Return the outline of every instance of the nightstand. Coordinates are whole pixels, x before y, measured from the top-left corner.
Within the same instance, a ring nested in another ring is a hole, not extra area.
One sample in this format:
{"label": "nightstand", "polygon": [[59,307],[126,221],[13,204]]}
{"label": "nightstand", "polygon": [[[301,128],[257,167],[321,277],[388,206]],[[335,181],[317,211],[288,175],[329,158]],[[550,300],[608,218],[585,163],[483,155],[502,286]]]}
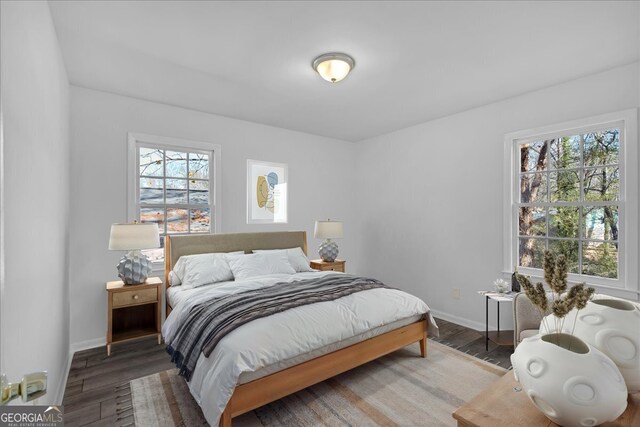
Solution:
{"label": "nightstand", "polygon": [[345,267],[346,261],[337,259],[332,262],[326,262],[322,260],[319,259],[315,260],[310,260],[310,267],[317,270],[326,271],[334,271],[345,272]]}
{"label": "nightstand", "polygon": [[161,290],[162,280],[157,277],[150,277],[142,285],[125,285],[121,280],[108,282],[105,287],[108,294],[108,319],[107,342],[107,355],[111,354],[111,344],[153,335],[157,335],[159,345],[161,341],[161,307],[162,295]]}

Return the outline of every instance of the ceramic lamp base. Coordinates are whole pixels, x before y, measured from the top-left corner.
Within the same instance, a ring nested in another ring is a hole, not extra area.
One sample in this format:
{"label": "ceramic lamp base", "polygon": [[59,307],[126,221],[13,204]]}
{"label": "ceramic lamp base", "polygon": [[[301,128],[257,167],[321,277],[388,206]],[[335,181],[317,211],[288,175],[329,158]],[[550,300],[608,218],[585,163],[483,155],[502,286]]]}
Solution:
{"label": "ceramic lamp base", "polygon": [[337,244],[331,240],[327,239],[326,241],[320,244],[319,249],[319,255],[322,260],[326,262],[333,262],[337,257],[339,252]]}
{"label": "ceramic lamp base", "polygon": [[124,255],[120,260],[117,266],[118,275],[125,284],[140,284],[144,283],[151,273],[152,269],[152,263],[146,256],[139,251],[131,251]]}

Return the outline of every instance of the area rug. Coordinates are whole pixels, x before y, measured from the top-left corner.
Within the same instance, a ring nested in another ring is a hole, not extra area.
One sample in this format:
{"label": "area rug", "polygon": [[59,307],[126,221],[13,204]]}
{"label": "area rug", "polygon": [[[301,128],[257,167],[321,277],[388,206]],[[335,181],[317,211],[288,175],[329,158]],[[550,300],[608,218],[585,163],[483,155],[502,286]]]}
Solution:
{"label": "area rug", "polygon": [[[428,346],[428,359],[419,358],[419,349],[417,344],[405,348],[267,405],[233,420],[234,427],[261,426],[271,427],[282,426],[443,426],[456,424],[451,415],[457,408],[478,394],[506,372],[506,370],[430,340]],[[136,426],[198,426],[207,425],[199,407],[193,399],[183,378],[179,377],[176,370],[169,370],[131,381],[132,399]]]}

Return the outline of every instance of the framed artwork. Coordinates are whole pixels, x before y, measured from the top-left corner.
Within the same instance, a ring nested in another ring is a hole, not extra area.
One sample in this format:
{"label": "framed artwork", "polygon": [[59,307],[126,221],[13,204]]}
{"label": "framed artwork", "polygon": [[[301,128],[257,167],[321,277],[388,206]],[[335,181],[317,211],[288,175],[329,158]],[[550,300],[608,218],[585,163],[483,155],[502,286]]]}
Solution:
{"label": "framed artwork", "polygon": [[287,223],[287,201],[288,193],[287,189],[288,177],[288,168],[287,164],[276,163],[253,160],[247,160],[247,224]]}

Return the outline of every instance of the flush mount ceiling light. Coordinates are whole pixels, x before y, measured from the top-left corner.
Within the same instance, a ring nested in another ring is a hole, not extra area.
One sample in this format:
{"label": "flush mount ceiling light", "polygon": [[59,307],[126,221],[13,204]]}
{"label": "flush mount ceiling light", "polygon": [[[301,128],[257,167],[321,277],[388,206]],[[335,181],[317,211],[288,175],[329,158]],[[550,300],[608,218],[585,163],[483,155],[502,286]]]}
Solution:
{"label": "flush mount ceiling light", "polygon": [[343,80],[355,66],[355,62],[353,58],[346,54],[342,53],[327,53],[316,58],[312,63],[313,69],[326,81],[334,83]]}

